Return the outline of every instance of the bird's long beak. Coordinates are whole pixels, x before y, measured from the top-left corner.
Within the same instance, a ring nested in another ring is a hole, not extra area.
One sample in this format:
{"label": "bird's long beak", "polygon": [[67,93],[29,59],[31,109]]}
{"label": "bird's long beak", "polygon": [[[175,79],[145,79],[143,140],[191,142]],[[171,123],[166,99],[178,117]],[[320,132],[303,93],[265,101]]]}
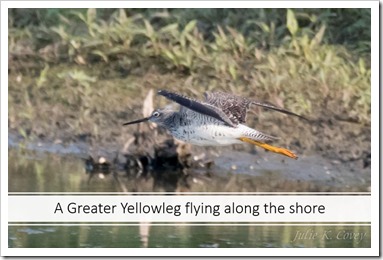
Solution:
{"label": "bird's long beak", "polygon": [[147,117],[142,119],[141,119],[125,123],[122,125],[128,125],[135,124],[147,121],[149,120],[149,117]]}

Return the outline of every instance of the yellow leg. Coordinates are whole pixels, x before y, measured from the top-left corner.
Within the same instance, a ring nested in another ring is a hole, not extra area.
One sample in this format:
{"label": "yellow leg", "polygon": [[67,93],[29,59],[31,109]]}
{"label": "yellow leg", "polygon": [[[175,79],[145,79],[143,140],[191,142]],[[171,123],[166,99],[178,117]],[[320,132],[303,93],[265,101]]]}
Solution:
{"label": "yellow leg", "polygon": [[239,140],[259,146],[263,148],[272,152],[281,154],[287,156],[291,158],[296,159],[298,158],[294,153],[287,149],[274,146],[261,142],[256,141],[246,137],[240,137]]}

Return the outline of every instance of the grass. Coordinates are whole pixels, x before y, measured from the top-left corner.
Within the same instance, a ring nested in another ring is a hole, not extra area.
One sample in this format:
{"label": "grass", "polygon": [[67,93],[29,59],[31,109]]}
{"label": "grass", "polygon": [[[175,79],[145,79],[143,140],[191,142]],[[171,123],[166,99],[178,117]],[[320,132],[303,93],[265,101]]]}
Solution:
{"label": "grass", "polygon": [[258,9],[254,10],[234,9],[156,9],[130,10],[100,9],[12,9],[9,14],[9,117],[10,127],[24,136],[55,136],[55,132],[64,132],[67,136],[88,133],[96,140],[121,136],[118,128],[123,120],[129,119],[141,103],[149,88],[177,90],[189,95],[198,95],[207,90],[222,90],[270,101],[295,112],[317,119],[328,115],[368,127],[370,123],[370,23],[369,9]]}

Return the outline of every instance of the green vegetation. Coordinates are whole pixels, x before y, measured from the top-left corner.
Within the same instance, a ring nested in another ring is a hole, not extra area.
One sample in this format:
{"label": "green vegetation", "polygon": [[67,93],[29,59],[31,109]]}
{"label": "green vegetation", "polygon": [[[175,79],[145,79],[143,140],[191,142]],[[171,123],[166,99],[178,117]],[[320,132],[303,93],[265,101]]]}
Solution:
{"label": "green vegetation", "polygon": [[267,100],[316,120],[333,117],[364,126],[370,125],[370,9],[132,9],[128,10],[104,9],[14,9],[9,11],[9,115],[10,127],[23,135],[57,136],[53,132],[59,131],[78,135],[89,133],[97,139],[121,135],[119,125],[125,120],[133,118],[133,110],[141,111],[142,99],[150,88],[176,90],[191,95],[198,95],[207,90],[223,90],[262,100]]}

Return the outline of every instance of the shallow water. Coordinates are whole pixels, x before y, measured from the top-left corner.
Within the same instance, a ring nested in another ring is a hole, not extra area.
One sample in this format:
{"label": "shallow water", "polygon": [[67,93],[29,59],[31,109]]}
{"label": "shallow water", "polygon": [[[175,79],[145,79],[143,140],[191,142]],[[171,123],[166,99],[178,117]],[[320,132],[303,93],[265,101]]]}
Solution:
{"label": "shallow water", "polygon": [[[288,171],[284,172],[278,169],[268,167],[267,161],[263,163],[263,169],[249,170],[245,173],[241,172],[248,168],[242,164],[236,171],[230,171],[225,168],[225,163],[230,164],[224,156],[218,159],[218,164],[214,171],[201,170],[197,172],[190,172],[186,174],[181,172],[152,172],[142,173],[117,171],[113,173],[86,173],[82,156],[75,153],[65,155],[61,154],[10,148],[8,161],[9,167],[9,192],[139,192],[154,191],[158,192],[175,191],[182,193],[184,191],[300,191],[321,191],[321,187],[338,189],[319,177],[317,182],[310,180],[295,180]],[[230,226],[189,225],[161,226],[157,224],[143,223],[135,226],[45,226],[21,225],[9,226],[9,247],[103,247],[107,248],[128,247],[370,247],[370,226],[286,226],[282,225],[248,226],[238,225],[234,223]],[[363,239],[349,239],[347,234],[365,234]],[[331,240],[326,234],[332,234]],[[248,162],[248,158],[243,159]]]}
{"label": "shallow water", "polygon": [[[358,247],[363,248],[371,246],[370,239],[370,227],[364,226],[360,227],[346,226],[271,226],[184,226],[180,225],[174,226],[152,226],[147,223],[140,226],[13,226],[9,227],[9,247],[15,248],[20,247],[32,248],[36,247],[93,248],[125,248],[148,247],[231,247],[235,248],[302,247],[323,247],[346,248]],[[366,234],[362,239],[349,239],[347,234]],[[303,234],[307,234],[305,238],[299,236]]]}
{"label": "shallow water", "polygon": [[[370,171],[354,172],[343,166],[331,164],[322,158],[313,156],[302,158],[298,161],[280,159],[279,155],[257,156],[242,152],[223,153],[214,159],[215,165],[209,169],[201,168],[182,172],[178,171],[158,171],[138,172],[135,168],[128,171],[119,169],[111,172],[95,171],[86,174],[85,165],[85,160],[88,156],[85,149],[81,150],[78,146],[74,146],[77,153],[71,148],[54,145],[54,148],[41,146],[36,147],[32,150],[26,149],[9,149],[9,191],[24,192],[139,192],[165,191],[172,192],[176,191],[207,192],[310,192],[347,191],[370,191]],[[51,152],[52,149],[59,152]]]}

